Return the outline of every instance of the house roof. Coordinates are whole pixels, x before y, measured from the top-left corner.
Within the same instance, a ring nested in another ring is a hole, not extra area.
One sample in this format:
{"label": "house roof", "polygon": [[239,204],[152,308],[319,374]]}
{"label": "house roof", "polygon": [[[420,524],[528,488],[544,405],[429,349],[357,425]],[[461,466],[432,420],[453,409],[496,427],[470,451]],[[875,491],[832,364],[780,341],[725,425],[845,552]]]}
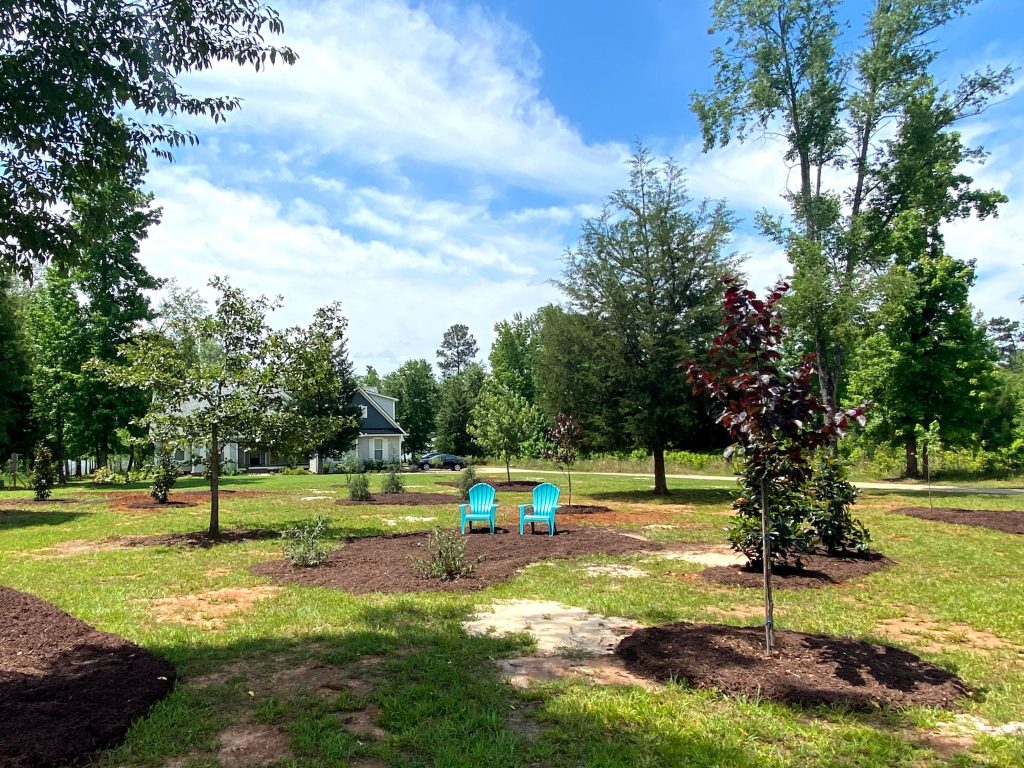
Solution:
{"label": "house roof", "polygon": [[[407,436],[407,434],[397,422],[375,401],[374,397],[387,397],[376,393],[372,393],[361,387],[357,388],[357,394],[382,417],[394,430],[384,430],[380,428],[365,428],[361,423],[360,428],[360,435],[366,435],[396,434]],[[397,398],[387,398],[389,399],[397,402]]]}

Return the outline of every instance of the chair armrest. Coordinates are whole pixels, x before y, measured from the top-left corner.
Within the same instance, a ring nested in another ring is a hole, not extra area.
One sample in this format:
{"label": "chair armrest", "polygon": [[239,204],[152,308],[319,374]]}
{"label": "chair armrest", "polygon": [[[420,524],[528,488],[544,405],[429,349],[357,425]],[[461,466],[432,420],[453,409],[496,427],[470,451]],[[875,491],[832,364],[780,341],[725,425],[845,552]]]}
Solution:
{"label": "chair armrest", "polygon": [[528,508],[532,508],[532,504],[526,503],[528,504],[522,504],[518,505],[521,514],[525,513],[526,509]]}
{"label": "chair armrest", "polygon": [[561,508],[561,505],[556,505],[552,508],[552,512],[554,512]]}
{"label": "chair armrest", "polygon": [[460,513],[464,513],[469,505],[467,504],[459,504],[459,509]]}

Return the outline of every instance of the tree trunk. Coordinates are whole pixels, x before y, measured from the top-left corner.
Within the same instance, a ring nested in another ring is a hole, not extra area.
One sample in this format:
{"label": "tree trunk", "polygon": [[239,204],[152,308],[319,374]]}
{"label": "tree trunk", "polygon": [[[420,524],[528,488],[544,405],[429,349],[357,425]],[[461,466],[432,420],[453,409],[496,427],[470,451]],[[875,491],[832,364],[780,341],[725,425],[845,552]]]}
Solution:
{"label": "tree trunk", "polygon": [[655,482],[654,493],[657,495],[668,495],[669,491],[667,487],[665,465],[664,448],[661,444],[657,444],[653,449],[654,463],[654,478]]}
{"label": "tree trunk", "polygon": [[82,462],[80,458],[75,459],[75,477],[79,479],[82,477]]}
{"label": "tree trunk", "polygon": [[572,508],[571,507],[572,501],[572,490],[571,469],[567,466],[566,472],[568,487],[568,507]]}
{"label": "tree trunk", "polygon": [[767,478],[762,478],[760,482],[761,502],[762,537],[763,582],[765,613],[765,630],[766,650],[769,655],[773,654],[774,648],[774,609],[772,587],[772,573],[769,517],[767,503]]}
{"label": "tree trunk", "polygon": [[209,529],[208,533],[211,538],[219,538],[219,486],[220,452],[218,429],[219,425],[215,422],[211,426],[211,438],[210,453],[208,459],[208,466],[210,477],[211,508]]}
{"label": "tree trunk", "polygon": [[106,468],[108,465],[108,450],[103,446],[97,446],[96,451],[96,468]]}
{"label": "tree trunk", "polygon": [[510,467],[510,458],[507,454],[505,460],[506,466],[506,470],[507,478],[508,482],[511,482]]}
{"label": "tree trunk", "polygon": [[921,470],[925,478],[930,481],[929,452],[929,445],[927,440],[922,444],[921,451]]}
{"label": "tree trunk", "polygon": [[56,439],[55,451],[58,464],[58,481],[61,486],[67,485],[67,463],[65,453],[63,435],[63,420],[58,408],[55,427]]}
{"label": "tree trunk", "polygon": [[130,476],[135,464],[135,445],[133,444],[130,448],[129,459],[126,471],[126,476],[130,481]]}
{"label": "tree trunk", "polygon": [[909,478],[915,478],[919,477],[917,454],[916,436],[912,430],[905,435],[905,443],[906,461],[905,476]]}

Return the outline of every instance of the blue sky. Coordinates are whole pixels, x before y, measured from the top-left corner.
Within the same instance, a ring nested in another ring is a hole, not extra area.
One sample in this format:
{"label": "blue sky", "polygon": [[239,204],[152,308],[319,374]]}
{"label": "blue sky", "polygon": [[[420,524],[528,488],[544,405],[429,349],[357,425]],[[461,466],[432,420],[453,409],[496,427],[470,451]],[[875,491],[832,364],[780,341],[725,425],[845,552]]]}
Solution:
{"label": "blue sky", "polygon": [[[582,218],[594,214],[604,196],[625,183],[625,162],[636,139],[686,166],[693,197],[725,198],[743,220],[733,246],[746,256],[751,282],[759,289],[787,269],[783,254],[755,234],[749,222],[761,207],[784,213],[780,195],[790,179],[778,146],[761,140],[704,154],[687,97],[711,83],[707,0],[604,2],[517,0],[479,3],[333,2],[276,4],[300,62],[259,73],[227,64],[185,80],[195,93],[238,95],[244,106],[224,124],[180,121],[200,135],[200,147],[180,149],[174,164],[154,164],[149,181],[165,218],[143,246],[143,259],[154,273],[200,288],[212,274],[229,275],[240,287],[285,298],[275,324],[305,323],[316,306],[340,299],[350,319],[350,353],[357,366],[389,371],[414,356],[432,360],[443,331],[454,322],[468,323],[486,356],[495,322],[560,298],[550,280],[559,277],[564,249],[576,240]],[[997,221],[956,223],[947,229],[948,246],[957,256],[977,258],[980,278],[973,299],[986,315],[1024,316],[1015,298],[1024,292],[1020,241],[1024,228],[1024,106],[1018,91],[962,130],[992,152],[988,164],[973,171],[981,184],[1004,189],[1012,198]],[[943,32],[937,43],[944,52],[935,70],[942,78],[983,65],[1024,64],[1024,5],[1017,0],[988,0]],[[860,18],[868,3],[848,3],[850,19]]]}

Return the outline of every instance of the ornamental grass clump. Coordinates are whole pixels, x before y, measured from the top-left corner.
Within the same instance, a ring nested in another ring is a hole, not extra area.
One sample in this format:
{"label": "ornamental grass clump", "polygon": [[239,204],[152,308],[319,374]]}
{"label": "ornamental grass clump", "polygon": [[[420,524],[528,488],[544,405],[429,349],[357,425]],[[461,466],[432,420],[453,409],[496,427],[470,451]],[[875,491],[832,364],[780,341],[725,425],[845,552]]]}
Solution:
{"label": "ornamental grass clump", "polygon": [[152,481],[149,491],[152,498],[157,502],[163,504],[168,502],[170,492],[178,477],[178,468],[169,453],[161,453],[154,468]]}
{"label": "ornamental grass clump", "polygon": [[38,501],[45,501],[51,496],[53,487],[57,481],[52,454],[41,441],[35,449],[33,469],[31,477],[31,483],[35,493],[34,498]]}
{"label": "ornamental grass clump", "polygon": [[381,491],[384,494],[399,494],[405,491],[404,484],[396,468],[391,467],[383,479]]}
{"label": "ornamental grass clump", "polygon": [[372,500],[367,474],[359,474],[352,477],[348,485],[349,498],[354,501],[368,501]]}
{"label": "ornamental grass clump", "polygon": [[284,554],[289,563],[296,568],[316,567],[327,560],[327,548],[323,540],[326,532],[327,520],[322,516],[317,518],[312,522],[282,532]]}
{"label": "ornamental grass clump", "polygon": [[446,581],[451,581],[470,576],[474,569],[474,564],[466,560],[466,539],[456,531],[436,528],[432,531],[428,542],[425,546],[430,558],[411,558],[415,573],[423,578]]}

